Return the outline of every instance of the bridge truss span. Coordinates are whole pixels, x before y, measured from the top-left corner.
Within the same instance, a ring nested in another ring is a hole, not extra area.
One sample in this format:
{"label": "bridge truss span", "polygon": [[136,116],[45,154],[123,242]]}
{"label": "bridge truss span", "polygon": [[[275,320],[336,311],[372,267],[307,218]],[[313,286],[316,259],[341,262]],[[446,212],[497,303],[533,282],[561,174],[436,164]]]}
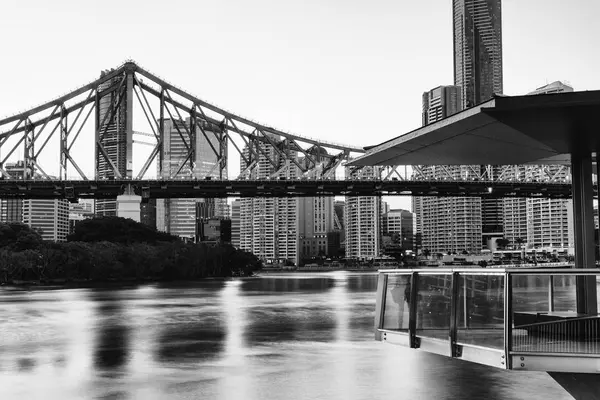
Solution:
{"label": "bridge truss span", "polygon": [[[31,109],[0,120],[0,175],[4,178],[66,180],[75,173],[80,180],[109,179],[145,179],[152,165],[156,165],[158,176],[165,179],[214,177],[227,180],[228,150],[233,149],[242,162],[240,178],[252,178],[261,161],[266,162],[274,167],[273,177],[288,168],[298,168],[300,176],[316,179],[332,178],[336,169],[353,154],[365,153],[361,147],[338,144],[301,136],[270,127],[240,116],[209,103],[168,82],[129,60],[115,69],[102,72],[101,77],[51,101]],[[179,151],[176,164],[167,156],[174,151]],[[20,165],[8,167],[8,160],[20,160]],[[200,168],[210,158],[212,166]],[[95,160],[93,167],[89,166],[91,157]],[[265,146],[269,146],[275,151],[265,151]],[[144,150],[138,152],[139,145],[143,145]],[[144,127],[137,130],[135,124]],[[134,166],[134,143],[136,150]]]}

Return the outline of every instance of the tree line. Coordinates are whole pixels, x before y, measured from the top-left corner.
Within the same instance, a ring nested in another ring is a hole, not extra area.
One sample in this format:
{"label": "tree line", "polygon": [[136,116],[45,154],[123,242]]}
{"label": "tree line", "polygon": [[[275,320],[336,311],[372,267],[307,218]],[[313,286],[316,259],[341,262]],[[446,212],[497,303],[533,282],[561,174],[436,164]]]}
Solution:
{"label": "tree line", "polygon": [[22,223],[0,223],[0,283],[38,282],[42,283],[84,281],[194,280],[210,277],[226,277],[234,275],[250,275],[261,267],[261,261],[251,253],[236,249],[228,244],[184,243],[176,237],[128,219],[116,217],[101,217],[78,222],[73,233],[67,237],[67,242],[57,243],[42,240],[39,232]]}

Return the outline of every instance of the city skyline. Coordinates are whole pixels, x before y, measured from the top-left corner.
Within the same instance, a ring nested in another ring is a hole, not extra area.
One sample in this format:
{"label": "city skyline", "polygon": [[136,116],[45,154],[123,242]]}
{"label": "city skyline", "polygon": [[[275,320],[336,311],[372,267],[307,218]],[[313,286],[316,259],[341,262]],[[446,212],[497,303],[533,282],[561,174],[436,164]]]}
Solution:
{"label": "city skyline", "polygon": [[[206,13],[224,13],[236,8],[245,11],[230,16],[230,25],[207,21],[198,27],[176,7],[165,9],[129,2],[124,8],[142,10],[146,21],[177,21],[182,31],[202,36],[203,32],[211,33],[207,53],[219,54],[226,47],[234,58],[211,63],[185,64],[160,57],[153,49],[162,43],[177,50],[182,44],[163,42],[151,23],[125,20],[117,16],[102,18],[110,8],[109,2],[97,7],[77,7],[71,2],[52,3],[50,12],[62,12],[74,22],[67,27],[48,25],[46,3],[34,4],[25,22],[16,4],[4,5],[6,15],[14,16],[0,25],[0,32],[8,38],[11,31],[24,24],[36,23],[49,32],[68,34],[85,21],[86,36],[78,39],[78,56],[54,53],[53,46],[43,44],[54,35],[40,37],[26,33],[7,43],[6,52],[43,47],[39,56],[48,60],[41,71],[34,63],[4,64],[0,78],[3,88],[3,97],[0,101],[0,115],[10,114],[55,97],[97,75],[100,69],[116,66],[126,58],[132,58],[203,98],[276,127],[309,136],[369,145],[420,126],[420,105],[413,102],[427,88],[452,83],[452,23],[451,2],[424,2],[406,7],[381,1],[368,11],[355,2],[344,2],[339,13],[332,3],[283,6],[265,1],[260,4],[266,7],[254,7],[229,1],[206,6]],[[505,0],[502,4],[503,26],[504,94],[523,94],[550,81],[558,80],[567,81],[579,91],[600,88],[600,78],[592,70],[598,63],[598,53],[586,51],[600,33],[591,16],[599,6],[597,2],[580,1],[567,4],[556,1],[533,1],[525,3]],[[240,69],[235,61],[235,55],[242,57],[250,50],[257,53],[259,62]],[[119,40],[126,27],[144,39],[135,48]],[[407,34],[425,20],[437,28],[422,32],[418,40]],[[310,21],[312,29],[303,36],[303,24],[288,23],[292,15],[300,17],[293,21]],[[364,114],[373,118],[357,119],[348,111],[360,104]],[[105,53],[96,51],[109,39],[105,34],[115,35],[114,43]],[[391,133],[388,123],[376,115],[398,115]],[[394,207],[408,208],[408,200],[390,199]],[[264,27],[267,21],[275,23],[269,29],[282,33],[271,37]],[[22,79],[22,75],[35,90],[22,91]],[[522,46],[524,36],[537,46]],[[558,47],[562,51],[559,59],[551,56]],[[109,21],[113,29],[107,30],[100,20]],[[537,18],[540,7],[544,10],[544,19]],[[341,18],[327,18],[334,13]]]}

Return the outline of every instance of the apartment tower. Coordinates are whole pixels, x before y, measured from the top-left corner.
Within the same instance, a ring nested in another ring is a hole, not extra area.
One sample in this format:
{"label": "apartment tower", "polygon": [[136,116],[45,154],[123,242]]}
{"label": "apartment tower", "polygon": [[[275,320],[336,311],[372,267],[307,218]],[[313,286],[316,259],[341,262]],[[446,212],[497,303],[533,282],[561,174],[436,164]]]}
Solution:
{"label": "apartment tower", "polygon": [[[382,212],[382,202],[380,197],[372,196],[346,196],[345,200],[344,215],[346,234],[345,242],[346,254],[346,258],[352,259],[367,260],[380,256],[381,244]],[[346,168],[346,177],[350,179],[379,178],[381,174],[381,167],[364,167],[357,171],[351,171],[350,168]]]}
{"label": "apartment tower", "polygon": [[[492,98],[494,94],[499,94],[503,93],[502,56],[501,0],[453,0],[454,60],[454,85],[461,88],[461,93],[463,109],[475,106]],[[486,246],[493,238],[502,236],[503,204],[502,199],[481,199],[482,234],[481,243]]]}
{"label": "apartment tower", "polygon": [[[572,200],[558,199],[526,198],[507,198],[503,200],[504,212],[504,237],[514,244],[521,243],[525,244],[530,248],[557,248],[566,249],[574,246],[572,212]],[[564,170],[555,165],[547,165],[534,168],[524,166],[517,166],[519,178],[525,180],[543,180],[546,175],[552,175],[559,179],[568,179]],[[527,95],[550,95],[554,93],[572,92],[574,88],[557,81],[538,88]]]}
{"label": "apartment tower", "polygon": [[[481,204],[481,198],[463,197],[413,197],[413,210],[415,214],[417,233],[420,237],[420,247],[434,253],[455,252],[479,252],[481,248],[482,225]],[[462,95],[461,88],[456,86],[440,86],[422,94],[423,108],[422,120],[424,125],[435,122],[458,112],[462,109]],[[466,176],[468,167],[464,166],[439,166],[432,165],[418,167],[426,179],[436,180],[445,178],[459,180]]]}
{"label": "apartment tower", "polygon": [[[222,132],[220,127],[202,121],[201,125],[206,135],[197,130],[195,143],[184,142],[181,132],[185,138],[186,129],[190,124],[190,118],[184,120],[164,119],[164,133],[162,163],[157,166],[158,176],[164,179],[172,179],[179,175],[191,179],[221,179],[221,173],[218,163],[218,157],[211,148],[219,149],[220,136]],[[156,200],[156,229],[190,240],[196,237],[196,223],[198,211],[202,218],[209,218],[223,216],[225,199],[181,198]],[[188,146],[195,144],[195,159],[186,161],[188,154]],[[227,175],[226,169],[223,173]]]}
{"label": "apartment tower", "polygon": [[[299,198],[292,198],[257,197],[257,198],[240,198],[240,248],[251,252],[265,262],[287,262],[299,263],[298,209]],[[289,159],[297,156],[296,152],[284,149],[281,154],[269,143],[262,141],[256,144],[252,151],[247,146],[243,151],[245,159],[241,157],[240,165],[241,171],[250,169],[250,179],[295,179],[299,177],[299,169]],[[280,137],[271,134],[270,139],[274,142],[280,142]]]}

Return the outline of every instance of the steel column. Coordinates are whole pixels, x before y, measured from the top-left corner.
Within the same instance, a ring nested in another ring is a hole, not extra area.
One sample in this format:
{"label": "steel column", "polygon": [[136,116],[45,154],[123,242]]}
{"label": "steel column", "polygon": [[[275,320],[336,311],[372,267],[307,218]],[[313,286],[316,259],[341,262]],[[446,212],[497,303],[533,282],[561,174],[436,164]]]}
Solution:
{"label": "steel column", "polygon": [[68,142],[67,144],[68,136],[68,114],[63,104],[60,113],[60,167],[59,175],[60,179],[67,179],[67,154]]}
{"label": "steel column", "polygon": [[[160,106],[158,127],[159,135],[159,141],[158,164],[158,168],[159,176],[162,177],[163,175],[164,146],[165,130],[165,121],[164,116],[165,102],[164,89],[161,88],[160,95]],[[169,173],[170,175],[170,171],[166,171]]]}
{"label": "steel column", "polygon": [[[575,250],[575,268],[592,268],[595,264],[595,252],[593,206],[592,165],[591,151],[577,150],[571,154],[574,228]],[[580,275],[577,279],[577,312],[583,314],[597,314],[596,281]]]}
{"label": "steel column", "polygon": [[30,120],[29,119],[26,121],[25,128],[24,155],[24,179],[34,179],[35,163],[35,154],[34,150],[35,136],[35,129]]}
{"label": "steel column", "polygon": [[99,170],[100,152],[99,148],[100,138],[100,99],[99,92],[100,88],[98,86],[96,89],[94,103],[94,130],[95,134],[94,141],[95,153],[94,151],[95,159],[95,178],[98,179],[100,178]]}

